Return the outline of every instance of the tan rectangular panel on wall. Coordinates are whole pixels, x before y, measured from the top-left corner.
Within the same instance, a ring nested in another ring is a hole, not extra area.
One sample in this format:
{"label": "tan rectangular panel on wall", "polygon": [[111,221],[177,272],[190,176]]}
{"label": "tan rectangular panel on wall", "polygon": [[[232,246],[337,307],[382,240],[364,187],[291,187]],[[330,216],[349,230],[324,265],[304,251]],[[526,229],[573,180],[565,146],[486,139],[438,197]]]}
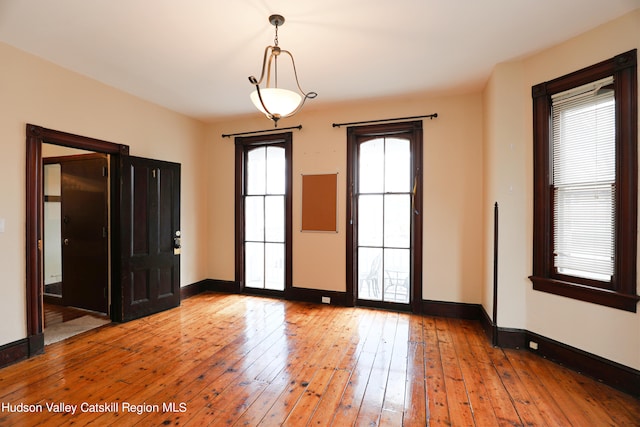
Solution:
{"label": "tan rectangular panel on wall", "polygon": [[309,175],[302,175],[302,231],[330,231],[337,232],[337,173],[333,174]]}

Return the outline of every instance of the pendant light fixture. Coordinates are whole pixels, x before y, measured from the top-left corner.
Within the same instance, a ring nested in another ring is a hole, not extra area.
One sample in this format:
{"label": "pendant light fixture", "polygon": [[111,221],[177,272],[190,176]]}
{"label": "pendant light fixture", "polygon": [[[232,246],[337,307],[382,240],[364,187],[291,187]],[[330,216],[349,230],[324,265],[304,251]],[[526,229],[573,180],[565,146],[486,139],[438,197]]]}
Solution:
{"label": "pendant light fixture", "polygon": [[[273,120],[276,127],[279,119],[291,116],[299,111],[302,107],[307,98],[314,99],[318,93],[312,92],[306,93],[302,90],[298,81],[297,73],[293,56],[289,51],[281,49],[278,45],[278,27],[283,25],[285,21],[284,17],[280,15],[274,14],[269,17],[269,22],[275,26],[275,31],[274,46],[268,46],[265,48],[261,73],[259,80],[252,76],[249,77],[249,81],[255,86],[256,90],[251,93],[250,97],[254,105],[271,120]],[[289,56],[293,70],[297,91],[285,89],[278,87],[278,58],[281,54],[285,54]],[[260,86],[265,78],[265,69],[266,71],[266,80],[263,89]],[[272,64],[274,69],[272,79]]]}

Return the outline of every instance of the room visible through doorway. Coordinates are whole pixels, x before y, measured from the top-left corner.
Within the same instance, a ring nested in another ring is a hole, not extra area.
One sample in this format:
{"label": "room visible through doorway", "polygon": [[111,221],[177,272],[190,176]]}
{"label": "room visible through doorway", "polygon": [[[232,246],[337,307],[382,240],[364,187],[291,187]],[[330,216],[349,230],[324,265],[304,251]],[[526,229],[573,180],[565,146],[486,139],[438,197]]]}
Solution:
{"label": "room visible through doorway", "polygon": [[109,314],[110,300],[110,239],[109,202],[110,196],[109,155],[60,146],[53,144],[42,144],[44,186],[43,215],[44,238],[43,303],[45,346],[110,322]]}

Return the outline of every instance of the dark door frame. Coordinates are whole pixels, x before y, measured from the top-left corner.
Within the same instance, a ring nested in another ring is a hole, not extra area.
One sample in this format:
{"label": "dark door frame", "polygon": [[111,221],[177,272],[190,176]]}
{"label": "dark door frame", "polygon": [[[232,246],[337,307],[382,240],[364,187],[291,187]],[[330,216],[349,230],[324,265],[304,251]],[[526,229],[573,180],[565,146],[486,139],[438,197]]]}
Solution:
{"label": "dark door frame", "polygon": [[[357,231],[357,207],[355,191],[358,187],[358,177],[355,173],[358,169],[357,161],[358,159],[359,141],[363,139],[373,139],[381,137],[391,137],[395,135],[411,135],[411,148],[412,158],[411,163],[412,175],[414,179],[413,186],[411,242],[412,253],[411,260],[411,284],[409,309],[416,314],[422,312],[422,270],[423,246],[422,242],[423,224],[422,216],[423,168],[423,143],[422,120],[415,121],[348,127],[347,132],[347,190],[346,217],[347,221],[346,250],[346,292],[349,305],[357,305],[356,288],[358,282],[357,271],[357,250],[356,245],[358,240]],[[404,309],[404,304],[370,302],[373,307]]]}
{"label": "dark door frame", "polygon": [[[44,128],[33,124],[26,124],[26,301],[28,356],[44,352],[43,309],[43,204],[43,173],[42,144],[46,143],[108,154],[112,156],[110,164],[111,206],[111,216],[112,260],[119,260],[119,237],[120,233],[119,210],[121,196],[119,183],[120,179],[120,156],[129,155],[129,146]],[[112,298],[112,319],[115,313],[120,313],[120,277],[117,273],[119,266],[112,261],[112,284],[111,288]]]}

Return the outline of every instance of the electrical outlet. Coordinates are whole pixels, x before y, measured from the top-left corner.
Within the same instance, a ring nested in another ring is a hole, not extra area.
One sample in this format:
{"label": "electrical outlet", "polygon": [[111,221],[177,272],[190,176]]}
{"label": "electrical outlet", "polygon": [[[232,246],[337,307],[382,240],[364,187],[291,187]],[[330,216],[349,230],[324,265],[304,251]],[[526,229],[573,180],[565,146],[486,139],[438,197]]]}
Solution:
{"label": "electrical outlet", "polygon": [[324,296],[321,298],[321,302],[325,304],[330,304],[331,302],[331,298],[326,296]]}
{"label": "electrical outlet", "polygon": [[530,341],[529,343],[529,347],[533,350],[538,350],[538,343],[534,341]]}

